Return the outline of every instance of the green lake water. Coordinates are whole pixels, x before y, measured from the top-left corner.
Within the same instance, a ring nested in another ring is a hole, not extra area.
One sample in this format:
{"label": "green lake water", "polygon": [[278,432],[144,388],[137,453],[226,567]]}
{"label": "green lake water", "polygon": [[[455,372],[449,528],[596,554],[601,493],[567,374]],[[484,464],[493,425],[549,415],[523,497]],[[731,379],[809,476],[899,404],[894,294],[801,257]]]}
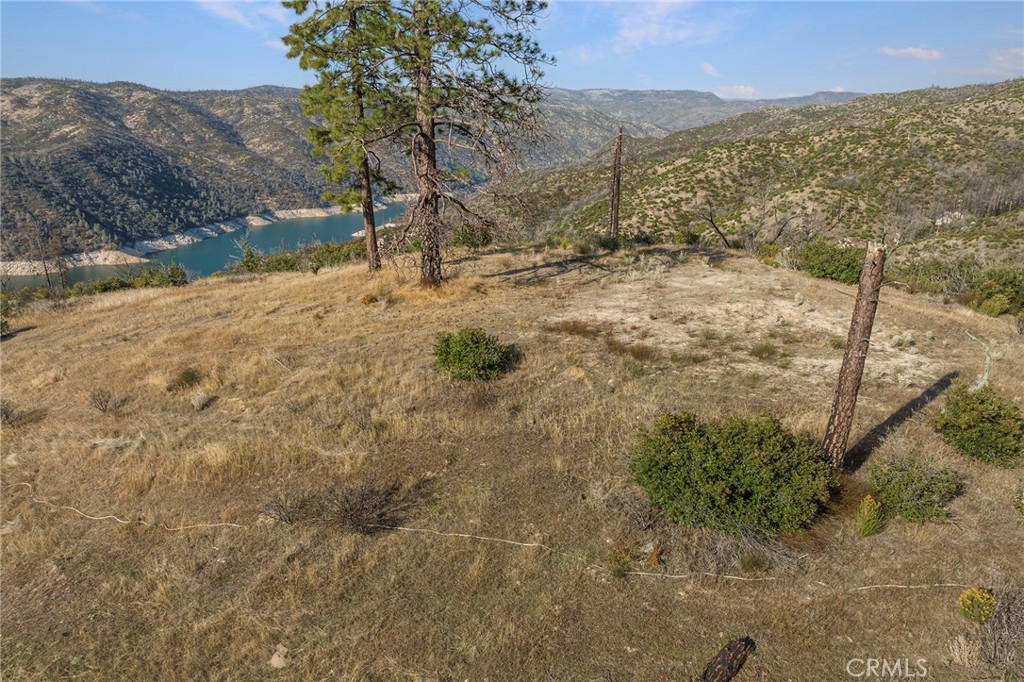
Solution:
{"label": "green lake water", "polygon": [[[332,241],[347,241],[353,239],[353,234],[363,229],[362,216],[358,213],[347,213],[325,217],[284,220],[264,226],[242,229],[192,244],[151,254],[145,257],[155,263],[180,263],[192,276],[204,277],[224,269],[241,255],[239,244],[244,240],[255,248],[264,252],[294,249],[302,245]],[[69,274],[72,283],[123,274],[127,268],[123,266],[89,266],[70,269]],[[5,277],[4,286],[14,288],[46,286],[45,276],[33,276]],[[404,210],[404,204],[394,203],[375,211],[376,223],[380,226],[398,217]]]}

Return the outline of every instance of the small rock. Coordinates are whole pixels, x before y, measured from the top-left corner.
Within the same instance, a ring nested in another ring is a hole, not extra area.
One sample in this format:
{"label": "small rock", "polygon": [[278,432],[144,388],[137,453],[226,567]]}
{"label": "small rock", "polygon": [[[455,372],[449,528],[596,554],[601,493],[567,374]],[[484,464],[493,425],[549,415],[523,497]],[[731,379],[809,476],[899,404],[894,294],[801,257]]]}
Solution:
{"label": "small rock", "polygon": [[286,656],[289,650],[279,643],[275,652],[268,664],[273,668],[280,669],[284,668],[287,664]]}

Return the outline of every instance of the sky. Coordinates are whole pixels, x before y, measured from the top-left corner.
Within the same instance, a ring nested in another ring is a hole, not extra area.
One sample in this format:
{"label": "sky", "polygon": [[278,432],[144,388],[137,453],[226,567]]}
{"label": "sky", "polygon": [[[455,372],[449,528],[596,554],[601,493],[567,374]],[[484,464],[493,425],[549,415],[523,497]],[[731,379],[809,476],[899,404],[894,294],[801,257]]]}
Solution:
{"label": "sky", "polygon": [[[545,84],[563,88],[682,89],[709,91],[730,99],[773,98],[808,94],[819,91],[894,92],[933,86],[949,87],[1024,77],[1024,2],[887,1],[707,2],[551,0],[534,37],[556,63],[545,68]],[[96,82],[129,81],[169,90],[236,89],[266,84],[300,87],[315,79],[287,57],[281,39],[296,16],[276,2],[207,0],[145,1],[117,0],[1,0],[0,5],[0,73],[4,78],[24,76],[79,79]]]}

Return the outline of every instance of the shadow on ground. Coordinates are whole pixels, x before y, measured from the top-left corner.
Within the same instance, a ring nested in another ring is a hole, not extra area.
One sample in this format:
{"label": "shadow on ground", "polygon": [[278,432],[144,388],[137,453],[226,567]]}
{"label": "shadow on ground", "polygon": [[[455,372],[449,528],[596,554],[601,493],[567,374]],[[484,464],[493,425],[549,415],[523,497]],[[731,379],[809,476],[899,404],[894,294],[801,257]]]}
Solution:
{"label": "shadow on ground", "polygon": [[875,426],[850,448],[847,460],[847,471],[852,472],[858,470],[878,447],[889,432],[897,428],[932,402],[947,389],[958,375],[956,372],[949,372],[928,387],[918,396],[905,404],[883,421]]}

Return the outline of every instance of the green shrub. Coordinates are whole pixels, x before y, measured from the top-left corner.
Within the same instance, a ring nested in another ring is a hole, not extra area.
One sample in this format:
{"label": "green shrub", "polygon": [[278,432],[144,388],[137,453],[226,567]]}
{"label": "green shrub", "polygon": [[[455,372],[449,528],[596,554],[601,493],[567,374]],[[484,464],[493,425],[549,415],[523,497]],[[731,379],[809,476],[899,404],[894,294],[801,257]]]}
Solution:
{"label": "green shrub", "polygon": [[460,380],[492,380],[512,367],[515,357],[514,348],[502,343],[495,337],[487,334],[482,329],[470,328],[454,333],[442,333],[437,336],[433,350],[435,358],[434,368],[446,372],[453,378]]}
{"label": "green shrub", "polygon": [[454,231],[452,244],[456,247],[463,247],[473,249],[479,249],[488,246],[492,243],[492,237],[491,233],[486,226],[480,225],[470,224],[460,226]]}
{"label": "green shrub", "polygon": [[673,235],[672,238],[673,243],[686,246],[693,246],[699,244],[701,237],[701,233],[688,227],[678,229]]}
{"label": "green shrub", "polygon": [[965,456],[996,465],[1010,467],[1024,464],[1024,420],[1018,407],[1008,400],[1000,396],[989,386],[973,391],[964,383],[958,382],[949,389],[946,402],[942,410],[932,416],[929,422],[946,443]]}
{"label": "green shrub", "polygon": [[767,414],[753,419],[734,417],[718,422],[702,422],[692,413],[660,415],[651,429],[640,432],[630,465],[630,473],[669,520],[691,526],[701,526],[733,533],[765,535],[797,531],[806,528],[829,497],[836,482],[818,444],[810,437],[794,434],[784,428],[777,418]]}
{"label": "green shrub", "polygon": [[0,335],[7,334],[10,330],[10,321],[16,312],[16,303],[4,293],[0,295]]}
{"label": "green shrub", "polygon": [[883,516],[881,504],[869,494],[862,499],[854,513],[853,518],[854,525],[859,535],[865,537],[876,534],[881,531],[883,524]]}
{"label": "green shrub", "polygon": [[996,599],[990,590],[983,588],[968,588],[961,593],[957,600],[957,605],[963,617],[972,622],[979,624],[984,624],[994,616],[997,605]]}
{"label": "green shrub", "polygon": [[83,296],[128,289],[176,286],[185,286],[188,282],[188,275],[184,267],[176,263],[149,263],[139,267],[130,269],[127,273],[89,281],[77,282],[69,291],[70,296]]}
{"label": "green shrub", "polygon": [[987,270],[978,275],[971,288],[976,297],[978,309],[982,312],[995,316],[1007,313],[1016,313],[1024,308],[1024,266],[998,268]]}
{"label": "green shrub", "polygon": [[931,519],[947,516],[946,504],[955,497],[959,489],[959,483],[954,472],[937,468],[915,457],[899,458],[894,458],[870,467],[869,479],[887,516],[922,523]]}
{"label": "green shrub", "polygon": [[865,256],[865,249],[845,246],[828,241],[822,238],[818,238],[802,246],[797,255],[797,264],[800,269],[816,277],[830,279],[849,284],[858,284]]}
{"label": "green shrub", "polygon": [[317,274],[321,268],[366,259],[366,244],[364,240],[355,240],[346,242],[327,242],[312,248],[308,254],[308,268],[313,274]]}
{"label": "green shrub", "polygon": [[150,263],[134,271],[130,275],[131,287],[138,288],[175,286],[183,286],[188,283],[188,276],[184,267],[176,263]]}
{"label": "green shrub", "polygon": [[782,254],[782,249],[779,245],[772,243],[767,244],[762,244],[758,246],[757,256],[757,260],[772,267],[776,267],[778,263],[778,257]]}

